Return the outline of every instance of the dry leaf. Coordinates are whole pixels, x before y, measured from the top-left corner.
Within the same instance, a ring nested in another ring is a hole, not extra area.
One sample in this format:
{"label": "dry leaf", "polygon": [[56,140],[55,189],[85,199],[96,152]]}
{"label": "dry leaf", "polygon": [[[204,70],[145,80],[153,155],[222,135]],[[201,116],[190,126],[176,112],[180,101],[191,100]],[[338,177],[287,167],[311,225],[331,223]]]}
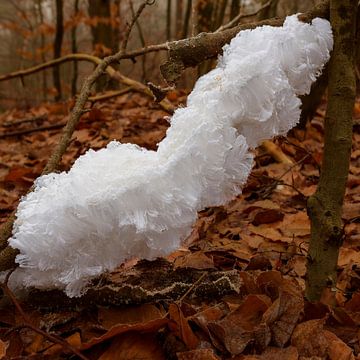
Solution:
{"label": "dry leaf", "polygon": [[271,304],[271,300],[267,296],[261,295],[248,295],[242,304],[236,310],[232,312],[223,319],[215,322],[210,322],[208,325],[209,330],[216,339],[222,342],[226,349],[233,355],[240,354],[250,342],[254,342],[258,349],[263,349],[269,344],[271,337],[270,330],[266,324],[262,321],[262,317]]}
{"label": "dry leaf", "polygon": [[180,360],[220,360],[220,358],[215,355],[212,349],[197,349],[185,352],[177,353],[177,359]]}
{"label": "dry leaf", "polygon": [[291,344],[296,347],[300,356],[312,358],[311,357],[317,356],[322,359],[326,357],[329,344],[327,338],[325,337],[323,327],[326,319],[317,319],[315,320],[310,320],[303,323],[298,324],[295,329],[292,336],[291,340]]}
{"label": "dry leaf", "polygon": [[174,266],[176,268],[181,267],[185,267],[197,269],[201,270],[204,269],[213,269],[215,268],[213,260],[202,252],[198,251],[198,252],[188,254],[184,256],[178,257],[175,259]]}
{"label": "dry leaf", "polygon": [[6,351],[9,345],[9,343],[7,342],[3,342],[5,341],[0,340],[0,360],[5,358],[6,354]]}
{"label": "dry leaf", "polygon": [[182,311],[177,304],[173,303],[169,306],[169,310],[170,319],[173,320],[173,323],[169,324],[171,331],[184,342],[188,349],[194,349],[199,345],[199,340],[194,333],[189,324],[187,319],[183,315]]}
{"label": "dry leaf", "polygon": [[298,360],[299,356],[298,357],[298,352],[296,348],[292,346],[286,348],[282,348],[268,347],[264,352],[259,358],[261,360]]}
{"label": "dry leaf", "polygon": [[[71,345],[75,348],[80,348],[81,346],[81,340],[80,333],[78,332],[75,333],[65,339],[67,342],[67,343]],[[48,348],[44,353],[44,355],[53,356],[59,353],[64,349],[62,345],[58,344],[54,344],[54,345]]]}
{"label": "dry leaf", "polygon": [[324,330],[324,335],[327,340],[329,345],[328,352],[328,356],[330,360],[355,360],[355,358],[352,349],[348,346],[342,341],[334,334],[332,332]]}
{"label": "dry leaf", "polygon": [[279,296],[264,314],[263,319],[270,328],[273,342],[276,346],[283,347],[288,342],[304,308],[304,302],[302,294],[290,281],[284,280],[284,284],[279,288]]}
{"label": "dry leaf", "polygon": [[81,350],[85,350],[90,348],[95,345],[101,343],[118,335],[123,334],[129,332],[139,332],[143,333],[150,332],[157,332],[161,328],[168,324],[169,320],[165,318],[158,318],[144,323],[128,324],[120,325],[116,325],[111,328],[103,335],[92,339],[86,343],[82,344]]}
{"label": "dry leaf", "polygon": [[145,360],[166,360],[164,353],[154,334],[141,334],[133,332],[132,332],[118,336],[112,340],[110,347],[100,356],[99,360],[130,360],[134,359]]}
{"label": "dry leaf", "polygon": [[98,319],[101,324],[104,328],[108,330],[112,327],[116,325],[126,324],[145,323],[152,320],[158,319],[164,316],[164,311],[159,310],[155,305],[149,304],[146,304],[138,306],[130,306],[119,308],[107,308],[103,307],[99,308],[98,313]]}

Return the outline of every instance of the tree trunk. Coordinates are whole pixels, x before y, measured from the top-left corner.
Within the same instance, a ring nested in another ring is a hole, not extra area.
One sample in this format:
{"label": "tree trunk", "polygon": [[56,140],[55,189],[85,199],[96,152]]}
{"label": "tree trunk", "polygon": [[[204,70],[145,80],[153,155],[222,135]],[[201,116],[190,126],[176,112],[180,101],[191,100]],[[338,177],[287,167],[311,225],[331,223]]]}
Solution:
{"label": "tree trunk", "polygon": [[[71,92],[73,97],[76,95],[77,89],[78,69],[78,64],[75,60],[73,63],[73,72],[71,88]],[[77,38],[76,33],[77,27],[74,23],[74,25],[71,31],[71,43],[72,53],[77,53]],[[79,10],[79,0],[75,0],[74,5],[74,17],[76,16]]]}
{"label": "tree trunk", "polygon": [[[45,51],[45,37],[42,31],[40,38],[41,50],[41,60],[44,64],[46,62]],[[46,102],[47,99],[47,76],[46,72],[42,72],[42,79],[43,95]],[[37,7],[39,16],[40,24],[44,24],[44,19],[42,6],[42,2],[41,0],[37,0]]]}
{"label": "tree trunk", "polygon": [[188,0],[187,3],[185,14],[185,16],[183,26],[182,35],[181,37],[182,39],[187,38],[188,34],[190,18],[191,16],[192,4],[192,0]]}
{"label": "tree trunk", "polygon": [[179,39],[180,39],[182,34],[183,18],[183,0],[177,0],[176,3],[176,38]]}
{"label": "tree trunk", "polygon": [[[111,0],[92,0],[88,2],[88,11],[91,18],[95,20],[93,25],[91,27],[92,39],[94,54],[101,58],[116,53],[119,49],[119,44],[116,38],[116,32],[111,23]],[[116,89],[118,86],[117,82],[109,81],[105,78],[100,78],[96,85],[96,90],[101,91],[107,88]]]}
{"label": "tree trunk", "polygon": [[167,0],[167,5],[166,22],[166,39],[167,41],[171,41],[172,40],[171,29],[172,8],[172,0]]}
{"label": "tree trunk", "polygon": [[[61,51],[63,39],[64,30],[63,23],[63,0],[56,0],[56,31],[54,45],[54,58],[58,58],[61,57]],[[54,85],[57,91],[57,93],[55,97],[55,101],[59,101],[62,97],[61,83],[60,78],[60,69],[58,65],[53,68],[53,79]]]}
{"label": "tree trunk", "polygon": [[312,301],[319,300],[326,287],[332,288],[336,287],[338,253],[343,239],[343,227],[341,217],[342,205],[344,197],[348,172],[352,138],[352,113],[354,104],[355,92],[354,57],[355,50],[354,46],[355,24],[357,5],[357,1],[351,0],[330,0],[330,17],[334,35],[334,48],[329,66],[329,95],[328,106],[325,121],[325,142],[322,169],[318,186],[315,194],[308,199],[308,212],[311,222],[311,236],[307,268],[306,297]]}
{"label": "tree trunk", "polygon": [[232,0],[231,5],[230,16],[230,20],[231,20],[237,16],[240,12],[240,0]]}

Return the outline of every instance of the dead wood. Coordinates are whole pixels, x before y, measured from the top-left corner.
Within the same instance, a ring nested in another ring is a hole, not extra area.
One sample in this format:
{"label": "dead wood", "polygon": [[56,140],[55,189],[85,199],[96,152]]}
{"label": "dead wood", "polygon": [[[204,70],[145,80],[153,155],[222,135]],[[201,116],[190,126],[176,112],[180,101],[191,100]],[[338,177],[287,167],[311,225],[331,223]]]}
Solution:
{"label": "dead wood", "polygon": [[[105,275],[88,286],[88,290],[85,295],[80,298],[69,298],[62,292],[58,290],[46,291],[33,290],[28,296],[35,305],[42,307],[56,306],[61,307],[87,306],[95,304],[102,305],[119,305],[140,304],[164,300],[175,301],[186,297],[193,300],[214,299],[229,294],[235,294],[240,292],[242,281],[237,270],[224,271],[202,270],[191,268],[174,268],[172,264],[162,258],[154,261],[141,260],[135,267]],[[56,304],[53,303],[56,297]]]}

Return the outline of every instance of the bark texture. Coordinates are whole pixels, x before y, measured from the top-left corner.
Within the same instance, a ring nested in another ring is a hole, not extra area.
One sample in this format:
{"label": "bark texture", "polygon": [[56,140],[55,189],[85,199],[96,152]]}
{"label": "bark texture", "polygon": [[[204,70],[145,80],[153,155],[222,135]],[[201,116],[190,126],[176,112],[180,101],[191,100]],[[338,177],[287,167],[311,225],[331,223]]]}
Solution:
{"label": "bark texture", "polygon": [[352,113],[354,104],[355,90],[354,58],[355,52],[355,30],[357,2],[353,0],[330,0],[330,18],[334,35],[334,48],[329,67],[329,95],[328,106],[325,121],[325,140],[323,161],[321,175],[316,193],[308,201],[308,211],[311,222],[311,237],[307,270],[306,297],[313,301],[320,299],[324,289],[328,287],[332,288],[336,285],[338,253],[343,237],[343,227],[341,217],[342,206],[348,173],[352,138]]}
{"label": "bark texture", "polygon": [[[56,0],[56,29],[54,45],[54,59],[61,57],[61,51],[63,39],[64,32],[63,17],[63,0]],[[58,66],[53,67],[53,77],[54,85],[57,91],[57,93],[55,97],[55,101],[59,101],[62,97],[61,83],[60,76],[60,70]]]}

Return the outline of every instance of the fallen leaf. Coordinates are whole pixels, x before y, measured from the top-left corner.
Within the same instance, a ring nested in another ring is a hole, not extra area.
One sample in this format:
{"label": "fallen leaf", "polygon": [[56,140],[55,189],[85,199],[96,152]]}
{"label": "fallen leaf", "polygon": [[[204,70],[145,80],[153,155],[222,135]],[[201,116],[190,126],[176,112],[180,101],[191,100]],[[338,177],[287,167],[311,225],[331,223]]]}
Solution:
{"label": "fallen leaf", "polygon": [[360,251],[357,251],[353,249],[342,247],[340,249],[338,261],[338,266],[343,267],[351,263],[352,264],[356,264],[360,265]]}
{"label": "fallen leaf", "polygon": [[292,336],[291,340],[291,344],[296,347],[300,356],[311,358],[316,356],[322,359],[326,357],[329,344],[327,339],[324,334],[323,327],[326,319],[321,319],[311,320],[298,324],[295,329]]}
{"label": "fallen leaf", "polygon": [[270,330],[266,324],[262,321],[262,317],[271,304],[271,300],[267,296],[261,295],[248,295],[240,306],[236,310],[232,312],[223,319],[215,322],[210,322],[208,325],[209,330],[216,339],[222,342],[226,349],[228,351],[233,355],[241,354],[250,342],[254,342],[256,348],[262,350],[269,344],[271,337]]}
{"label": "fallen leaf", "polygon": [[169,320],[165,318],[160,318],[152,320],[145,323],[127,324],[120,325],[116,325],[111,328],[103,335],[92,339],[86,343],[82,344],[81,350],[85,350],[90,348],[95,345],[101,343],[114,337],[118,335],[123,334],[129,332],[139,332],[143,333],[150,332],[157,332],[161,328],[168,324]]}
{"label": "fallen leaf", "polygon": [[184,267],[192,268],[201,270],[204,269],[213,269],[215,268],[213,260],[201,252],[199,251],[194,253],[190,253],[180,257],[175,258],[174,266],[175,268]]}
{"label": "fallen leaf", "polygon": [[108,330],[112,327],[116,325],[124,324],[128,324],[145,323],[152,320],[158,319],[164,316],[164,311],[159,310],[159,308],[154,305],[150,304],[146,304],[138,306],[130,306],[119,308],[107,308],[103,307],[99,308],[98,313],[98,319],[101,324],[104,328]]}
{"label": "fallen leaf", "polygon": [[252,224],[256,226],[263,224],[268,224],[283,220],[284,216],[284,214],[280,211],[276,209],[268,209],[263,211],[257,212],[253,219]]}
{"label": "fallen leaf", "polygon": [[272,342],[277,346],[282,347],[288,342],[304,308],[304,300],[301,291],[294,286],[290,281],[285,280],[279,290],[279,296],[264,314],[263,319],[269,327],[271,331]]}
{"label": "fallen leaf", "polygon": [[328,349],[328,353],[327,353],[330,360],[355,360],[355,357],[351,348],[348,346],[334,334],[332,332],[325,330],[324,335],[327,340],[329,345]]}
{"label": "fallen leaf", "polygon": [[164,353],[154,334],[141,334],[134,332],[123,334],[113,339],[111,344],[109,348],[100,356],[99,360],[130,360],[134,359],[145,360],[166,360]]}
{"label": "fallen leaf", "polygon": [[177,304],[171,303],[168,310],[170,318],[173,322],[169,324],[171,331],[184,342],[188,349],[195,349],[199,343],[199,340],[194,333],[189,324],[187,319],[183,315],[182,311]]}
{"label": "fallen leaf", "polygon": [[[81,340],[80,333],[78,332],[75,333],[65,339],[67,343],[71,345],[75,348],[80,348],[81,346]],[[53,356],[54,356],[64,350],[64,348],[62,345],[58,344],[54,344],[54,345],[48,348],[44,353],[44,355]]]}
{"label": "fallen leaf", "polygon": [[281,231],[284,236],[289,237],[302,237],[310,235],[310,222],[306,212],[298,212],[294,214],[285,214],[283,221],[281,225]]}
{"label": "fallen leaf", "polygon": [[176,354],[178,360],[220,360],[220,358],[215,355],[212,349],[197,349],[185,352],[181,352]]}
{"label": "fallen leaf", "polygon": [[285,348],[280,348],[270,347],[266,348],[259,358],[261,360],[298,360],[299,356],[298,357],[298,352],[296,348],[292,346]]}
{"label": "fallen leaf", "polygon": [[5,341],[0,340],[0,360],[5,358],[6,354],[6,351],[9,345],[8,342],[3,342]]}

